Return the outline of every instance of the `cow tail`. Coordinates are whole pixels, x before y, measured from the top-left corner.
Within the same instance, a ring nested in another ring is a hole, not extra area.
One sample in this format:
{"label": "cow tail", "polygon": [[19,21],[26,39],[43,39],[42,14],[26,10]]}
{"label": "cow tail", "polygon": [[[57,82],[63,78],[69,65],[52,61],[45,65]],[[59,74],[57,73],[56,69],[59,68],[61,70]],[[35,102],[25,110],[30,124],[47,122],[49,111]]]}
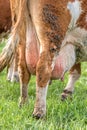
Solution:
{"label": "cow tail", "polygon": [[26,16],[25,12],[26,8],[27,0],[20,0],[19,9],[20,7],[19,15],[17,21],[13,27],[11,32],[10,36],[6,45],[3,49],[1,54],[0,55],[0,72],[6,67],[13,58],[17,47],[18,47],[20,40],[20,32],[21,28],[24,23],[24,19]]}
{"label": "cow tail", "polygon": [[15,37],[15,41],[13,37],[15,36],[13,35],[11,35],[9,39],[8,40],[7,44],[6,45],[2,51],[1,55],[0,56],[0,72],[9,64],[10,60],[12,60],[14,56],[15,51],[18,43],[19,43],[19,38],[17,34]]}

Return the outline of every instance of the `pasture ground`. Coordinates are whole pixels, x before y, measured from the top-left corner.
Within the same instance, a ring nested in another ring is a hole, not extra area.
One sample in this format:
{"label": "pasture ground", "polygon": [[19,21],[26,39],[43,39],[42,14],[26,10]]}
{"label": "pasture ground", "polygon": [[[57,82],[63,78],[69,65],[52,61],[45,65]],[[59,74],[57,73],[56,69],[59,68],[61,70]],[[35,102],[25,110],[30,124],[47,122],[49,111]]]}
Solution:
{"label": "pasture ground", "polygon": [[[31,80],[29,84],[29,102],[26,104],[20,109],[18,106],[18,101],[20,93],[19,83],[11,83],[6,80],[6,77],[7,73],[6,69],[1,73],[0,74],[0,130],[87,130],[87,63],[82,63],[82,74],[79,80],[77,81],[75,89],[72,100],[70,98],[63,102],[61,100],[61,94],[63,89],[66,84],[68,79],[68,75],[65,76],[65,78],[64,82],[58,81],[53,81],[52,85],[50,85],[48,89],[47,100],[47,113],[45,118],[43,119],[37,120],[32,117],[32,113],[34,108],[35,98],[35,76],[32,76]],[[1,51],[6,41],[3,40],[3,43],[0,44],[0,51]]]}

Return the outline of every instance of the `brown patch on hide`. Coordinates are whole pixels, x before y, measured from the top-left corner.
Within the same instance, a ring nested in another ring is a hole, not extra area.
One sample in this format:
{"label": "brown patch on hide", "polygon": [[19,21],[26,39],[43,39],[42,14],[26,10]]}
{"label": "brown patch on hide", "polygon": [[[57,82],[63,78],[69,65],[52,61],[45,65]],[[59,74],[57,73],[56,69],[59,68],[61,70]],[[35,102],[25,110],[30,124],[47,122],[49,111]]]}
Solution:
{"label": "brown patch on hide", "polygon": [[[27,68],[25,56],[25,53],[26,49],[25,51],[26,47],[26,29],[25,18],[22,22],[22,25],[19,32],[20,38],[20,42],[18,48],[19,61],[18,66],[19,70],[19,74],[21,87],[23,87],[23,85],[26,85],[27,86],[30,79],[30,74]],[[21,93],[23,94],[23,92],[21,89],[22,92]],[[21,96],[23,97],[23,95]]]}
{"label": "brown patch on hide", "polygon": [[59,50],[61,46],[61,44],[58,44],[58,40],[60,43],[60,39],[61,39],[59,35],[52,32],[47,32],[46,34],[48,38],[50,43],[54,43],[54,46],[55,44],[58,50]]}
{"label": "brown patch on hide", "polygon": [[12,25],[14,25],[17,21],[19,15],[20,7],[20,0],[10,0],[10,4],[11,12],[12,21]]}
{"label": "brown patch on hide", "polygon": [[10,5],[9,0],[5,0],[4,2],[4,0],[0,0],[0,33],[4,31],[6,31],[11,28],[11,16]]}
{"label": "brown patch on hide", "polygon": [[72,74],[74,70],[78,71],[78,74],[81,74],[81,63],[77,63],[79,64],[75,64],[72,68],[71,67],[70,74]]}
{"label": "brown patch on hide", "polygon": [[[40,57],[40,60],[38,62],[36,71],[37,73],[36,72],[37,78],[37,82],[40,87],[46,87],[48,81],[50,80],[51,75],[50,71],[51,73],[51,66],[50,68],[51,64],[52,61],[51,61],[49,53],[48,52],[48,56],[47,57],[47,52],[43,52]],[[44,60],[45,58],[45,62]]]}
{"label": "brown patch on hide", "polygon": [[[55,44],[53,45],[57,45],[56,46],[59,51],[61,44],[61,43],[65,35],[67,28],[68,30],[68,25],[70,21],[70,16],[67,9],[66,8],[66,3],[63,2],[63,4],[60,0],[60,2],[55,1],[55,2],[50,2],[50,5],[48,1],[48,4],[44,4],[44,6],[42,12],[42,19],[44,26],[45,30],[44,34],[45,32],[45,37],[47,37],[48,41],[50,44],[53,43]],[[56,2],[56,6],[54,3]]]}
{"label": "brown patch on hide", "polygon": [[87,0],[82,0],[81,2],[81,6],[82,12],[77,22],[77,26],[78,26],[87,30]]}
{"label": "brown patch on hide", "polygon": [[[21,106],[27,101],[28,91],[28,87],[27,89],[28,85],[31,75],[28,71],[26,64],[25,57],[25,36],[24,39],[21,38],[20,44],[18,49],[19,51],[18,50],[19,54],[19,62],[18,66],[19,70],[18,68],[19,72],[20,84],[20,100],[19,105]],[[23,36],[24,31],[22,30],[20,31],[22,31],[20,35],[21,36],[23,37],[24,35]]]}
{"label": "brown patch on hide", "polygon": [[49,23],[50,28],[53,30],[57,30],[58,26],[58,24],[56,23],[58,20],[58,18],[56,14],[57,14],[57,9],[55,8],[56,7],[50,4],[46,4],[43,9],[43,21],[47,23],[48,25]]}

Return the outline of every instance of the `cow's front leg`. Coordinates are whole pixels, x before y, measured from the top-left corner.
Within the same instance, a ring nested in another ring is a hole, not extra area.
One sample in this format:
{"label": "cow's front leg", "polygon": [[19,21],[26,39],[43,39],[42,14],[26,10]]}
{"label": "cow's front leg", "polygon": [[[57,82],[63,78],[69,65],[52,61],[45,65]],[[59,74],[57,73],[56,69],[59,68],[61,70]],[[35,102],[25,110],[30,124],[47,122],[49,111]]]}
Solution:
{"label": "cow's front leg", "polygon": [[61,96],[62,96],[62,100],[66,99],[69,95],[71,95],[74,89],[74,85],[77,80],[79,79],[81,72],[81,64],[79,63],[77,64],[76,64],[71,68],[69,76],[69,80],[66,87],[65,88]]}
{"label": "cow's front leg", "polygon": [[19,103],[20,107],[25,103],[28,97],[28,83],[30,79],[30,75],[31,76],[27,69],[25,58],[25,53],[24,46],[20,45],[19,50],[19,62],[18,67],[20,82],[20,99]]}
{"label": "cow's front leg", "polygon": [[51,70],[48,68],[50,68],[50,64],[48,67],[48,60],[45,61],[41,56],[40,59],[37,65],[36,74],[36,79],[37,77],[36,82],[36,100],[34,109],[33,116],[37,118],[38,119],[43,117],[46,113],[46,98],[48,85],[50,80]]}

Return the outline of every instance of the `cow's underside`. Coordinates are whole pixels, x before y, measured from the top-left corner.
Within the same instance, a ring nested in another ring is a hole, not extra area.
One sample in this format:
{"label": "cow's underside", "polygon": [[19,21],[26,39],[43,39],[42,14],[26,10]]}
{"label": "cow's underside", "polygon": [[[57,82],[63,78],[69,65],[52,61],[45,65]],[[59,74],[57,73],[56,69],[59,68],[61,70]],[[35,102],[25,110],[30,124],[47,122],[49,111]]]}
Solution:
{"label": "cow's underside", "polygon": [[[80,21],[82,20],[83,22],[85,16],[86,16],[85,12],[87,11],[87,7],[85,6],[84,8],[84,2],[86,5],[87,1],[86,0],[82,0],[82,3],[78,0],[74,2],[71,0],[60,1],[40,0],[34,1],[36,0],[19,0],[21,1],[16,0],[16,5],[14,1],[15,0],[11,0],[13,21],[13,27],[10,39],[8,42],[8,44],[2,54],[0,58],[0,71],[6,66],[15,52],[15,51],[17,47],[18,57],[18,67],[20,82],[20,86],[21,90],[20,95],[20,106],[25,103],[26,100],[28,95],[27,87],[31,77],[31,74],[36,74],[36,101],[33,115],[38,118],[43,117],[43,116],[46,112],[46,98],[48,85],[51,79],[63,78],[64,74],[67,70],[70,70],[70,77],[67,85],[61,97],[65,98],[70,94],[72,93],[74,86],[75,81],[79,78],[81,71],[80,65],[79,61],[76,65],[76,53],[75,49],[79,46],[73,45],[75,41],[72,42],[72,38],[68,39],[69,46],[65,47],[67,42],[66,38],[67,34],[68,27],[71,25],[70,22],[73,23],[72,21],[75,20],[73,25],[73,29],[74,31],[74,26],[78,31],[78,27],[82,33],[83,37],[81,38],[80,36],[80,39],[87,38],[87,23],[82,24]],[[74,9],[74,7],[73,3],[75,3],[76,8],[75,9],[75,14],[77,15],[72,15],[72,10],[70,10],[70,3]],[[82,4],[81,8],[82,8],[84,14],[80,17],[80,4]],[[15,11],[13,4],[14,5],[19,9]],[[60,48],[62,43],[65,43],[64,47]],[[78,40],[75,36],[77,42],[79,40],[79,36],[78,35]],[[83,33],[82,30],[85,30],[86,34]],[[64,55],[64,51],[66,52]],[[69,6],[68,8],[66,7]]]}

